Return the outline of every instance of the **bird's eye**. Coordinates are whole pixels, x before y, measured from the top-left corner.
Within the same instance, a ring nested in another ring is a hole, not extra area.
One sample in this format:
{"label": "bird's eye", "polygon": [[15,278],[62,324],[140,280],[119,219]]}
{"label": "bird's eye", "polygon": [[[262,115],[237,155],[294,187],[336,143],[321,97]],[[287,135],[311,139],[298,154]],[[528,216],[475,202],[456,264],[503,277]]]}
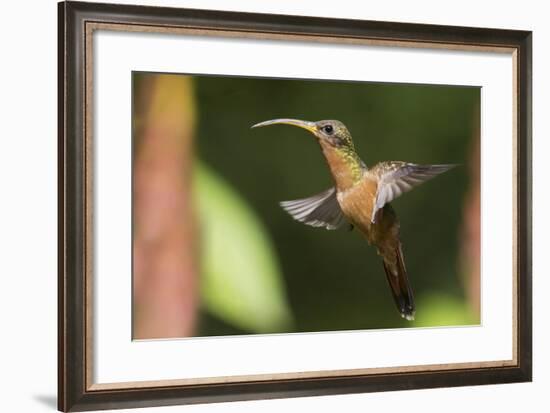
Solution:
{"label": "bird's eye", "polygon": [[334,130],[332,125],[328,124],[330,125],[325,125],[322,129],[325,133],[330,134],[332,134]]}

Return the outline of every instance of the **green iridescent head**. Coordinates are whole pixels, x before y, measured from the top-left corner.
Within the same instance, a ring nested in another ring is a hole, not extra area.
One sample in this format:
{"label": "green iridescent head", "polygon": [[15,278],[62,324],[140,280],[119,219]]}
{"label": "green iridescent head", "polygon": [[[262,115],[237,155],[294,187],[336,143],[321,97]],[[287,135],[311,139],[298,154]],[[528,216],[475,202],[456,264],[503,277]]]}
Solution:
{"label": "green iridescent head", "polygon": [[345,125],[341,122],[337,120],[322,120],[314,122],[294,119],[275,119],[256,124],[252,126],[253,128],[266,126],[276,124],[286,124],[300,127],[307,130],[319,139],[327,143],[336,148],[347,149],[354,150],[353,142],[350,134]]}
{"label": "green iridescent head", "polygon": [[345,148],[354,149],[354,147],[351,135],[345,125],[341,122],[337,120],[323,120],[315,122],[316,130],[314,133],[318,138],[326,141],[336,148]]}

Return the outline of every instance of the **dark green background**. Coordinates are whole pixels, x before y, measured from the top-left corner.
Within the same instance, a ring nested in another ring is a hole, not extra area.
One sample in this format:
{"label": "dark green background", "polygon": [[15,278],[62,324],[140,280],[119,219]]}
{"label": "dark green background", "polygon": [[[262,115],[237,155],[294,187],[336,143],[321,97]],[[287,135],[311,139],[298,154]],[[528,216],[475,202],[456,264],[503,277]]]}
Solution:
{"label": "dark green background", "polygon": [[[278,205],[279,201],[306,197],[326,189],[333,184],[317,142],[306,131],[288,126],[280,126],[251,130],[250,126],[261,121],[283,117],[311,120],[337,119],[345,123],[353,136],[358,153],[368,166],[384,160],[399,160],[420,163],[457,163],[461,165],[394,201],[393,205],[401,221],[401,234],[406,264],[417,300],[417,320],[421,322],[426,309],[436,311],[447,302],[455,312],[464,312],[454,324],[478,323],[479,316],[469,308],[461,281],[459,254],[464,199],[470,184],[469,169],[479,115],[480,89],[469,87],[291,80],[201,76],[195,78],[196,102],[199,114],[196,144],[198,156],[224,178],[253,207],[268,229],[281,264],[296,331],[313,331],[400,327],[414,325],[400,318],[392,299],[380,260],[357,231],[330,231],[309,227],[294,221]],[[199,335],[215,335],[244,333],[202,311]]]}

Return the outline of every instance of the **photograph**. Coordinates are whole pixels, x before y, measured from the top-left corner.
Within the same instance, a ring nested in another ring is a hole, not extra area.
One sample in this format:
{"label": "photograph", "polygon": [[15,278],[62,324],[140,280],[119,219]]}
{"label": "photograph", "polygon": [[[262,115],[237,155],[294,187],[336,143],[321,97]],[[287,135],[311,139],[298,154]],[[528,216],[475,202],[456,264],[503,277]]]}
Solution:
{"label": "photograph", "polygon": [[387,392],[526,382],[532,381],[532,32],[504,23],[493,26],[474,21],[425,22],[371,15],[317,15],[313,9],[301,14],[72,2],[58,4],[58,313],[58,409],[70,411],[252,401],[337,395]]}
{"label": "photograph", "polygon": [[132,339],[137,340],[236,335],[304,333],[378,329],[454,327],[480,325],[480,112],[481,88],[473,86],[250,77],[133,71],[132,82]]}

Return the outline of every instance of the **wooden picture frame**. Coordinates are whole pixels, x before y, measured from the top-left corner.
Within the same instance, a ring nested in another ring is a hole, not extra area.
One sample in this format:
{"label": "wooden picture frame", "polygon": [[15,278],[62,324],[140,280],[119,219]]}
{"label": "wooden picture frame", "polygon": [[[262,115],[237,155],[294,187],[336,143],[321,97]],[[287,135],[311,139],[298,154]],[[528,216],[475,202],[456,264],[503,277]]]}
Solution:
{"label": "wooden picture frame", "polygon": [[[292,397],[531,381],[532,370],[531,204],[531,32],[510,30],[490,29],[274,15],[107,4],[71,2],[59,2],[58,65],[59,187],[58,198],[59,208],[58,367],[58,406],[60,411],[74,411]],[[91,248],[93,244],[91,228],[93,216],[92,205],[92,110],[91,99],[93,92],[91,73],[92,32],[99,28],[122,31],[185,34],[190,32],[272,39],[304,39],[320,42],[350,43],[488,51],[509,50],[515,57],[515,143],[516,147],[515,252],[515,299],[514,347],[516,353],[513,362],[474,363],[458,366],[435,366],[424,369],[409,368],[325,375],[199,384],[153,383],[137,386],[97,386],[92,383],[92,329]]]}

